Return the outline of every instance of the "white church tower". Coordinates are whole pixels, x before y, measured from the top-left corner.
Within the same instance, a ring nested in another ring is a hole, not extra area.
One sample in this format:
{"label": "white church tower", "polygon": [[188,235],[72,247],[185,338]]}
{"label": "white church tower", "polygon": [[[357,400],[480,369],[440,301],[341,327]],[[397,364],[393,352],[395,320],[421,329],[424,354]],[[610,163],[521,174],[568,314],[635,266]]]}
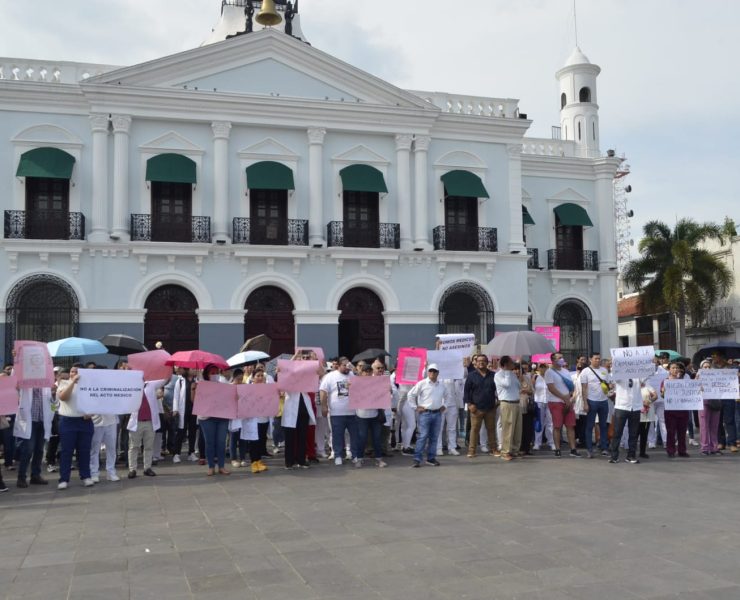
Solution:
{"label": "white church tower", "polygon": [[599,66],[592,64],[577,45],[566,62],[556,74],[560,90],[560,113],[561,139],[572,141],[576,142],[577,154],[583,157],[596,157],[600,156],[599,143],[599,126],[596,79],[601,70]]}
{"label": "white church tower", "polygon": [[228,38],[258,31],[267,27],[273,27],[305,42],[307,41],[302,32],[298,7],[298,0],[221,0],[221,14],[218,22],[213,28],[210,35],[201,45],[206,45],[222,41]]}

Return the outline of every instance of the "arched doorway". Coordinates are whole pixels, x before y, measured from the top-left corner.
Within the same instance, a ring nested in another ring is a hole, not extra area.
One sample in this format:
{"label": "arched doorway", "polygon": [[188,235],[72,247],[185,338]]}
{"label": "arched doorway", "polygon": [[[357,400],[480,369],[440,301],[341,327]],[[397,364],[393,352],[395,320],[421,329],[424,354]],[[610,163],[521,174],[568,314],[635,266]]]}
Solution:
{"label": "arched doorway", "polygon": [[368,348],[385,348],[385,332],[383,312],[384,308],[382,301],[374,292],[366,288],[354,288],[347,291],[339,301],[338,308],[341,312],[339,319],[339,338],[338,342],[339,354],[350,358]]}
{"label": "arched doorway", "polygon": [[9,294],[6,309],[5,362],[11,362],[12,349],[15,340],[49,341],[79,335],[79,304],[77,296],[71,286],[59,277],[45,274],[30,276],[18,283]]}
{"label": "arched doorway", "polygon": [[560,327],[560,351],[571,368],[575,368],[575,362],[578,355],[590,356],[592,335],[592,319],[590,310],[584,303],[576,299],[570,299],[560,303],[556,308],[553,317],[553,324]]}
{"label": "arched doorway", "polygon": [[494,335],[494,310],[493,303],[489,295],[482,287],[470,282],[462,282],[454,285],[446,290],[440,302],[439,311],[439,333],[474,333],[476,337],[476,343],[483,345],[488,343]]}
{"label": "arched doorway", "polygon": [[262,286],[251,292],[245,303],[244,340],[264,333],[271,339],[270,352],[271,356],[277,356],[284,353],[292,354],[295,350],[295,325],[293,312],[294,304],[289,294],[279,287],[273,286]]}
{"label": "arched doorway", "polygon": [[197,300],[191,292],[179,285],[164,285],[150,293],[145,303],[146,314],[144,322],[144,343],[149,348],[155,348],[156,342],[161,341],[164,349],[171,353],[183,350],[191,350],[199,348],[199,324],[196,312],[198,308]]}

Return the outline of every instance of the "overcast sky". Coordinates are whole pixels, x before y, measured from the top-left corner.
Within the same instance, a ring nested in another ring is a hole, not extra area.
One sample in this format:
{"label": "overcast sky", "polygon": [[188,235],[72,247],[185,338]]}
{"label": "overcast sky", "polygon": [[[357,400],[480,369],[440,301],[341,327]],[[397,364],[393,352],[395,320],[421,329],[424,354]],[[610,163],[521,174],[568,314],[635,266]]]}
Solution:
{"label": "overcast sky", "polygon": [[[632,169],[630,207],[635,213],[632,230],[637,244],[642,224],[654,218],[671,224],[685,216],[721,222],[727,214],[740,223],[740,161],[735,145],[740,139],[740,79],[736,64],[740,51],[740,2],[735,0],[577,0],[578,44],[591,61],[603,68],[598,80],[602,151],[611,148],[626,156]],[[444,0],[301,0],[300,5],[302,31],[314,46],[403,88],[519,98],[521,111],[534,121],[529,135],[549,138],[551,126],[558,124],[558,89],[554,74],[563,64],[575,45],[573,0],[482,0],[475,2]],[[198,46],[219,18],[221,0],[0,0],[0,56],[130,65]]]}

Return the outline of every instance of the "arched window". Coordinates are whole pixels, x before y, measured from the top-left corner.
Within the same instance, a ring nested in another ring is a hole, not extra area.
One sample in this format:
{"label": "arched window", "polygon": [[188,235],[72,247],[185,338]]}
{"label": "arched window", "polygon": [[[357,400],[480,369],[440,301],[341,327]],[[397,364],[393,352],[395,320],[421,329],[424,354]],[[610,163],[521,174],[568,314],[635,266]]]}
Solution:
{"label": "arched window", "polygon": [[584,87],[580,89],[579,94],[579,102],[586,103],[590,103],[591,101],[591,93],[590,88],[586,87]]}
{"label": "arched window", "polygon": [[349,290],[343,295],[338,304],[338,308],[341,312],[339,319],[339,337],[338,344],[339,354],[351,358],[356,354],[370,348],[385,348],[385,325],[383,313],[384,307],[382,301],[375,292],[369,289],[358,287]]}
{"label": "arched window", "polygon": [[581,140],[581,124],[580,120],[577,124],[577,138],[580,143]]}
{"label": "arched window", "polygon": [[164,285],[150,293],[145,303],[146,314],[144,322],[144,343],[149,348],[154,348],[158,341],[162,342],[163,348],[171,353],[183,350],[191,350],[199,348],[199,322],[197,314],[198,304],[194,295],[182,286],[176,285]]}
{"label": "arched window", "polygon": [[561,93],[560,100],[561,109],[565,107],[567,102],[566,99],[566,95],[563,91],[563,93]]}
{"label": "arched window", "polygon": [[289,294],[278,286],[263,286],[252,291],[245,302],[244,340],[263,334],[271,339],[270,353],[273,357],[285,353],[293,353],[295,349],[295,337],[294,304]]}
{"label": "arched window", "polygon": [[571,367],[575,369],[575,362],[578,355],[590,356],[592,345],[592,318],[590,310],[583,302],[577,299],[569,299],[560,303],[555,309],[553,319],[554,326],[560,326],[560,351]]}
{"label": "arched window", "polygon": [[494,305],[489,295],[482,287],[470,282],[460,282],[446,289],[439,305],[439,333],[474,333],[478,344],[486,344],[494,335]]}

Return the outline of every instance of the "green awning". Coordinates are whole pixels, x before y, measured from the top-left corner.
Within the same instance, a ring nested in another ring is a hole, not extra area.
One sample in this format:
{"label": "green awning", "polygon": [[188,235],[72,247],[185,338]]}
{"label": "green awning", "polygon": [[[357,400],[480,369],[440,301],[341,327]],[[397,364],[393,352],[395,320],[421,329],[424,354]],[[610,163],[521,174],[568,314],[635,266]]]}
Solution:
{"label": "green awning", "polygon": [[576,226],[591,227],[593,224],[588,215],[585,209],[575,204],[567,203],[558,206],[554,208],[554,211],[559,220],[559,225],[570,226]]}
{"label": "green awning", "polygon": [[156,182],[183,183],[188,183],[192,184],[196,183],[196,165],[194,161],[187,157],[179,154],[167,153],[150,158],[147,162],[146,173],[146,180]]}
{"label": "green awning", "polygon": [[246,168],[248,189],[255,189],[286,190],[295,190],[293,171],[288,167],[280,163],[272,161],[261,161]]}
{"label": "green awning", "polygon": [[535,223],[528,210],[525,206],[522,206],[522,210],[523,224],[526,225],[535,225]]}
{"label": "green awning", "polygon": [[344,168],[340,171],[340,175],[344,191],[368,192],[387,193],[388,191],[383,175],[379,170],[368,165],[360,164],[356,164]]}
{"label": "green awning", "polygon": [[488,198],[490,197],[481,180],[478,176],[468,171],[460,170],[453,170],[442,175],[441,179],[445,187],[446,194],[450,196],[458,196],[480,198]]}
{"label": "green awning", "polygon": [[62,150],[50,147],[43,147],[30,150],[21,155],[16,175],[20,177],[32,177],[49,178],[70,179],[75,161],[73,156]]}

